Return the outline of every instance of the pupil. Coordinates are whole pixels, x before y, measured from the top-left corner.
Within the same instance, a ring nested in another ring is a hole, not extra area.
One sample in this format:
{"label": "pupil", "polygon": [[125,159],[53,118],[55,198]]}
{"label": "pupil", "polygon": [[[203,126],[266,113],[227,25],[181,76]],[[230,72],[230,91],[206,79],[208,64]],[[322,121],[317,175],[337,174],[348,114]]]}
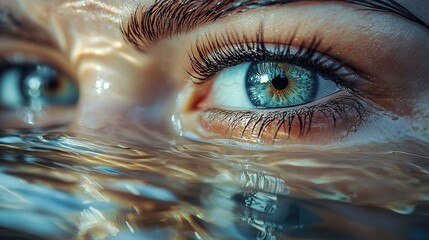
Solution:
{"label": "pupil", "polygon": [[279,74],[281,75],[276,75],[271,82],[273,87],[278,90],[282,90],[286,88],[288,85],[288,78],[283,74]]}
{"label": "pupil", "polygon": [[51,78],[51,79],[48,80],[45,86],[45,88],[49,91],[54,92],[58,90],[60,86],[60,82],[56,79]]}

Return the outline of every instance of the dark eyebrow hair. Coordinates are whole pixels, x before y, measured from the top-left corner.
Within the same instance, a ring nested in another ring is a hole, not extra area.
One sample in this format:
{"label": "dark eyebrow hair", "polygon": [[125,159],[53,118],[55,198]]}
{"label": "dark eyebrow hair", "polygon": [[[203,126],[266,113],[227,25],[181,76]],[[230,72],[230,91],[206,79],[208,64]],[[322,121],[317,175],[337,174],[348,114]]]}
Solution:
{"label": "dark eyebrow hair", "polygon": [[[235,12],[242,12],[256,8],[277,5],[284,5],[296,2],[303,2],[309,0],[234,0],[224,1],[190,0],[156,0],[155,3],[147,7],[143,5],[139,5],[131,16],[128,22],[121,25],[121,31],[124,39],[130,43],[136,48],[141,51],[160,40],[166,38],[182,33],[188,32],[196,28],[201,25],[215,21],[228,15]],[[403,6],[393,0],[333,0],[335,1],[348,3],[360,6],[365,10],[389,13],[400,16],[410,21],[421,25],[429,30],[429,25],[424,22]]]}
{"label": "dark eyebrow hair", "polygon": [[20,40],[33,43],[51,48],[57,50],[59,49],[59,47],[48,32],[41,27],[37,25],[30,20],[16,13],[9,9],[0,8],[0,39],[7,39]]}

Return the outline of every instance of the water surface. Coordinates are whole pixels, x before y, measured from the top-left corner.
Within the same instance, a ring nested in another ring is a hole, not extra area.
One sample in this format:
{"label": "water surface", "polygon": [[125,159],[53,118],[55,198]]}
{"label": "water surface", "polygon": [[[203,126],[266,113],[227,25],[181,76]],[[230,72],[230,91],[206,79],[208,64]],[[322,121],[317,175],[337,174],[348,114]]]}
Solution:
{"label": "water surface", "polygon": [[252,151],[182,140],[174,140],[135,145],[114,140],[60,132],[40,133],[9,132],[0,133],[0,239],[429,239],[429,151],[426,144],[418,141],[404,140],[388,146],[374,146],[370,149],[357,147],[346,151],[325,149],[317,150],[293,149],[284,152],[268,151]]}

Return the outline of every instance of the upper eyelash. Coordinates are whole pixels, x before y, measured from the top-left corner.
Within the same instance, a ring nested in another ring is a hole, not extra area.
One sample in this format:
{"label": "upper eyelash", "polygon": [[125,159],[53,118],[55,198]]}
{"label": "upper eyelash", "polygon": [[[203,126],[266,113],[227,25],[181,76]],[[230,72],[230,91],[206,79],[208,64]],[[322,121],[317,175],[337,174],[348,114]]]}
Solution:
{"label": "upper eyelash", "polygon": [[205,41],[198,41],[189,55],[191,63],[192,72],[188,72],[191,77],[196,84],[205,82],[213,77],[221,70],[247,62],[258,61],[274,61],[285,62],[316,71],[319,74],[353,91],[356,87],[353,81],[348,82],[342,80],[351,75],[357,75],[354,71],[340,72],[346,65],[344,61],[341,61],[325,55],[332,51],[332,46],[323,50],[324,54],[318,51],[323,40],[314,36],[309,43],[303,41],[296,47],[297,51],[291,51],[295,46],[294,41],[295,37],[295,33],[289,38],[285,40],[279,38],[273,42],[267,43],[264,37],[264,31],[262,23],[258,31],[252,38],[245,35],[240,35],[236,32],[230,32],[213,37],[207,34]]}

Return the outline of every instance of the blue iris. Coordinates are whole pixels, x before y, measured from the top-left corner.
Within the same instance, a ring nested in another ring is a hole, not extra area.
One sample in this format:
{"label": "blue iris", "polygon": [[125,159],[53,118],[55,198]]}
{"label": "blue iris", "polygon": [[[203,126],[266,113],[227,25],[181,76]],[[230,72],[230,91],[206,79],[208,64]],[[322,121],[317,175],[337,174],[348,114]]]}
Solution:
{"label": "blue iris", "polygon": [[255,62],[250,64],[245,80],[247,93],[250,101],[255,107],[268,108],[279,108],[300,105],[313,101],[314,101],[317,94],[318,88],[317,73],[295,65],[282,62]]}

